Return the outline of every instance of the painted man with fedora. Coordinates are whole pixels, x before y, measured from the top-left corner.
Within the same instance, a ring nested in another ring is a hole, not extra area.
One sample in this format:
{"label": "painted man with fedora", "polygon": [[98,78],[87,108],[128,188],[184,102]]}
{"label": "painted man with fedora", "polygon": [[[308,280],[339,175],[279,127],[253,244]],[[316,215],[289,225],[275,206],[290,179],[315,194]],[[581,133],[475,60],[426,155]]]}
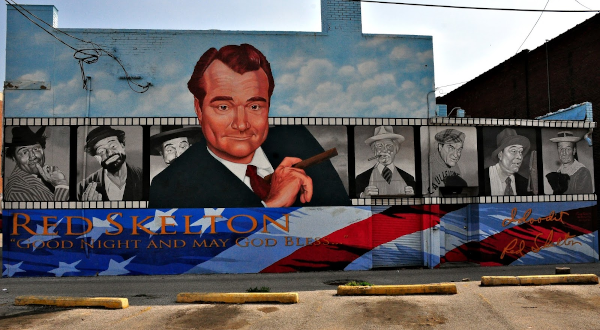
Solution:
{"label": "painted man with fedora", "polygon": [[85,151],[96,159],[101,164],[101,169],[92,174],[79,183],[77,192],[78,200],[83,201],[133,201],[142,199],[143,179],[142,169],[126,164],[125,139],[125,132],[108,126],[98,126],[89,132],[86,138]]}
{"label": "painted man with fedora", "polygon": [[376,159],[377,163],[370,169],[360,174],[356,178],[356,185],[358,197],[365,198],[372,196],[414,195],[415,180],[413,176],[402,170],[394,165],[394,160],[396,155],[400,149],[400,145],[405,139],[402,135],[394,133],[392,126],[380,126],[375,128],[374,135],[366,140],[365,144],[369,145],[373,151],[374,155],[372,159]]}
{"label": "painted man with fedora", "polygon": [[505,128],[497,135],[496,142],[496,147],[491,156],[499,161],[494,165],[489,167],[484,170],[484,182],[483,195],[499,196],[522,195],[530,195],[528,188],[529,180],[518,173],[525,156],[530,148],[530,142],[528,138],[517,134],[515,130],[511,128]]}
{"label": "painted man with fedora", "polygon": [[581,163],[577,160],[577,149],[576,145],[581,139],[569,131],[560,131],[555,138],[550,138],[550,141],[557,144],[557,148],[559,159],[561,164],[556,172],[552,172],[546,175],[546,177],[553,190],[553,194],[582,194],[593,193],[593,181],[590,171]]}
{"label": "painted man with fedora", "polygon": [[4,191],[4,199],[7,201],[67,201],[69,198],[69,188],[67,179],[64,173],[58,169],[58,167],[45,164],[45,151],[47,138],[44,134],[46,127],[42,126],[37,132],[33,132],[29,126],[17,126],[12,129],[12,141],[6,144],[6,156],[14,161],[16,165],[10,176],[7,179]]}
{"label": "painted man with fedora", "polygon": [[199,140],[202,133],[200,127],[184,127],[181,125],[164,125],[160,127],[160,133],[150,136],[151,156],[162,156],[165,164],[169,165],[191,146]]}
{"label": "painted man with fedora", "polygon": [[437,144],[437,152],[432,152],[432,158],[430,162],[431,170],[431,182],[428,194],[437,196],[442,190],[442,196],[447,189],[450,192],[467,186],[466,182],[462,177],[462,173],[458,163],[461,157],[462,152],[465,139],[465,133],[455,129],[446,129],[439,132],[435,135],[435,140]]}

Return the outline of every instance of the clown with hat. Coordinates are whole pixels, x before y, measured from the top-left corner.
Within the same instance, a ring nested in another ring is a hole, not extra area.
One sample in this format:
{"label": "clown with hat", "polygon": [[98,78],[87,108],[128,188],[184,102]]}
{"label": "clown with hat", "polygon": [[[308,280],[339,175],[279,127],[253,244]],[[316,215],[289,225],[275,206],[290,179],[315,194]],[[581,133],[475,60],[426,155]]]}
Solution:
{"label": "clown with hat", "polygon": [[392,126],[380,126],[375,128],[374,135],[365,140],[365,144],[370,146],[375,155],[368,160],[377,160],[377,163],[370,169],[360,174],[356,178],[356,185],[358,197],[363,198],[368,198],[372,196],[391,196],[414,195],[415,180],[413,176],[402,170],[394,165],[394,161],[396,154],[400,151],[400,146],[405,140],[404,136],[394,133]]}
{"label": "clown with hat", "polygon": [[582,139],[569,131],[559,131],[556,137],[550,139],[550,141],[557,144],[558,156],[561,164],[556,172],[552,172],[546,175],[548,182],[552,188],[554,194],[584,194],[593,193],[593,181],[590,171],[581,163],[577,160],[577,143]]}
{"label": "clown with hat", "polygon": [[90,131],[86,136],[85,151],[96,159],[101,167],[98,171],[94,172],[78,184],[77,197],[79,201],[134,201],[142,199],[143,183],[143,172],[141,168],[131,165],[126,162],[125,138],[126,133],[122,130],[113,128],[110,126],[98,126]]}

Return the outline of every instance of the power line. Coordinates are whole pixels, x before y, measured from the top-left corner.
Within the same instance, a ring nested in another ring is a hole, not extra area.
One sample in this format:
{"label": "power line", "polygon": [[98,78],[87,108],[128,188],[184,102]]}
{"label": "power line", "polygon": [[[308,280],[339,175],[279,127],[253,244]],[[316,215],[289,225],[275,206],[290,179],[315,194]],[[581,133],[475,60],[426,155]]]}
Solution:
{"label": "power line", "polygon": [[[522,43],[517,50],[515,54],[517,54],[521,48],[527,40],[537,25],[541,18],[544,12],[542,11],[539,16],[532,28],[528,34],[525,39]],[[544,11],[545,10],[550,1],[551,0],[548,0],[545,5],[544,7]]]}
{"label": "power line", "polygon": [[[67,47],[75,51],[73,57],[78,61],[80,68],[83,84],[83,89],[87,89],[87,81],[84,69],[84,64],[92,64],[97,62],[100,56],[104,55],[108,56],[117,62],[124,72],[129,87],[136,93],[144,93],[150,88],[150,82],[145,85],[141,85],[133,81],[122,62],[112,53],[106,50],[96,43],[76,37],[54,27],[48,23],[41,19],[13,0],[5,0],[5,2],[17,11],[28,20]],[[81,42],[91,45],[92,48],[79,49],[69,44],[31,18],[33,17],[54,31]],[[134,85],[141,89],[140,91],[136,90],[133,86]]]}
{"label": "power line", "polygon": [[589,10],[590,10],[592,9],[584,5],[580,2],[577,0],[573,0],[583,7]]}
{"label": "power line", "polygon": [[583,13],[600,12],[600,10],[549,10],[529,9],[507,8],[480,7],[458,6],[427,4],[408,3],[402,2],[381,1],[371,0],[347,0],[345,1],[357,2],[398,5],[413,6],[429,7],[442,8],[461,9],[482,10],[508,11],[523,12],[540,12],[563,13]]}

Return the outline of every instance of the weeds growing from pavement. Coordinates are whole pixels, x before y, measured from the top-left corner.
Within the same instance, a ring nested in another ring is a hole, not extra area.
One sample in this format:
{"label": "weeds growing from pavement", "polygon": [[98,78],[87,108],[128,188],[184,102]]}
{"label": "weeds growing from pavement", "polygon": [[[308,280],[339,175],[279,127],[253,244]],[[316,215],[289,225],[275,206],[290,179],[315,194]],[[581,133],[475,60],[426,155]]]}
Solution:
{"label": "weeds growing from pavement", "polygon": [[246,290],[248,292],[270,292],[270,287],[267,287],[263,286],[259,288],[257,287],[252,288],[252,287]]}
{"label": "weeds growing from pavement", "polygon": [[346,286],[370,286],[374,285],[370,283],[365,281],[358,281],[360,282],[355,281],[351,281],[346,284]]}

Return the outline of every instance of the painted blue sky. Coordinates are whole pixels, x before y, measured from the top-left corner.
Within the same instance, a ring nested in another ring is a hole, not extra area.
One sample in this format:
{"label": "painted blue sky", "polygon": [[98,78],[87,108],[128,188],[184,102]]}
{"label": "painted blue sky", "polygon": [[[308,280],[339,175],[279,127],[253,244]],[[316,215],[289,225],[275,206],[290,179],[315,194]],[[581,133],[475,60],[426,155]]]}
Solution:
{"label": "painted blue sky", "polygon": [[[269,61],[275,78],[275,90],[271,100],[270,117],[374,117],[423,118],[428,116],[427,97],[433,95],[434,74],[432,38],[427,36],[364,35],[359,32],[351,34],[330,32],[326,34],[284,32],[280,33],[250,33],[140,30],[134,31],[85,29],[64,29],[69,33],[85,40],[92,40],[119,57],[131,75],[141,75],[140,83],[152,82],[152,86],[145,94],[137,94],[128,88],[125,80],[119,78],[125,74],[110,57],[101,57],[97,63],[84,65],[86,76],[93,77],[89,114],[87,108],[87,93],[83,90],[78,61],[73,59],[73,50],[60,44],[26,20],[10,24],[21,27],[9,36],[7,78],[16,81],[51,81],[50,90],[10,90],[5,93],[5,116],[10,117],[193,117],[193,98],[187,89],[186,84],[199,57],[211,47],[219,48],[225,45],[250,43],[263,52]],[[77,44],[77,48],[90,47]],[[69,43],[78,43],[70,38]]]}
{"label": "painted blue sky", "polygon": [[[320,31],[320,0],[224,0],[214,1],[180,0],[173,2],[157,0],[130,0],[126,1],[110,0],[83,1],[78,0],[27,0],[26,4],[53,4],[59,9],[59,28],[106,28],[222,30]],[[539,17],[539,13],[526,13],[428,8],[381,4],[362,3],[363,32],[393,34],[432,35],[435,56],[435,86],[439,87],[467,81],[490,69],[516,53],[519,47]],[[533,49],[592,16],[590,13],[545,13],[522,49]],[[542,9],[547,0],[443,0],[420,0],[411,2],[450,5],[524,8]],[[582,10],[584,6],[598,10],[600,6],[596,0],[553,0],[548,3],[548,9]],[[4,79],[4,59],[5,39],[0,37],[0,78]],[[5,35],[6,10],[1,10],[0,15],[0,34]],[[447,93],[456,86],[440,88],[437,95]]]}

